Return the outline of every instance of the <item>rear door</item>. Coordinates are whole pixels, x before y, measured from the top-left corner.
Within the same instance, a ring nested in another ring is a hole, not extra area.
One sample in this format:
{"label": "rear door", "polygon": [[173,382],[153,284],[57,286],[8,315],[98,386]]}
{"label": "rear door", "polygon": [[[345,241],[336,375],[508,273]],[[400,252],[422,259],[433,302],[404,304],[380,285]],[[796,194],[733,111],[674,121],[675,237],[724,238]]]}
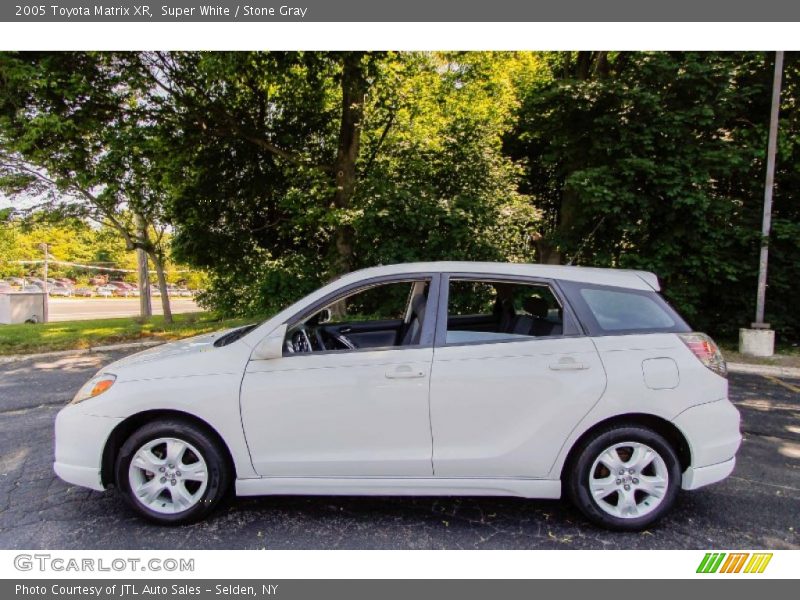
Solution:
{"label": "rear door", "polygon": [[[434,473],[438,477],[543,477],[547,475],[569,433],[600,398],[605,386],[605,374],[592,341],[581,333],[573,316],[552,282],[471,275],[453,275],[442,282],[430,394]],[[470,330],[470,322],[478,326]]]}

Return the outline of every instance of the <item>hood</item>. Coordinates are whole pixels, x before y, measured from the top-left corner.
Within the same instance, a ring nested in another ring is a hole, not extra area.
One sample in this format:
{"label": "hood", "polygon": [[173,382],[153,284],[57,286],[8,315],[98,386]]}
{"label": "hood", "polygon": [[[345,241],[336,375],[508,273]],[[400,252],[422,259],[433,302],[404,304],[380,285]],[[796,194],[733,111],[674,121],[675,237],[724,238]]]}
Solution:
{"label": "hood", "polygon": [[127,356],[104,367],[102,371],[118,374],[116,370],[127,367],[175,357],[184,357],[217,350],[213,345],[216,340],[236,328],[230,328],[215,332],[201,335],[161,345]]}

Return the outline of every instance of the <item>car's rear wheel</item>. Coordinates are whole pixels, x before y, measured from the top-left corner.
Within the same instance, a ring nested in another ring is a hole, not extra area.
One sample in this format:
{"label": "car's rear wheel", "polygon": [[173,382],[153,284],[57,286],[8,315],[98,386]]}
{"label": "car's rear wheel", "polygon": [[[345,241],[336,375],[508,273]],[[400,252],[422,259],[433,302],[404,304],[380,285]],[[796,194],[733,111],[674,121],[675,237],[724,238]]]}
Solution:
{"label": "car's rear wheel", "polygon": [[116,460],[115,473],[117,485],[127,502],[138,512],[149,519],[163,524],[182,524],[202,519],[215,507],[224,496],[230,481],[229,469],[225,456],[214,438],[202,428],[190,423],[176,420],[149,423],[134,431],[121,447]]}
{"label": "car's rear wheel", "polygon": [[578,447],[565,475],[568,493],[575,505],[593,522],[607,528],[621,530],[638,530],[646,528],[667,513],[675,502],[680,486],[681,471],[677,454],[664,437],[651,429],[639,426],[616,426],[600,432],[584,442]]}

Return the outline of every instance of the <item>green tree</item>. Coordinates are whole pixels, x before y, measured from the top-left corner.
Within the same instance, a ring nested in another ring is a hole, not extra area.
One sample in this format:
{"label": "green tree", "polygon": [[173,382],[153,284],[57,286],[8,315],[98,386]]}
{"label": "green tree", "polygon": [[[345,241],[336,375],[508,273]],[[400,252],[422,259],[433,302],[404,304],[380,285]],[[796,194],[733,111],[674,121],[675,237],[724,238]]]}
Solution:
{"label": "green tree", "polygon": [[210,270],[212,286],[205,300],[222,309],[240,312],[273,310],[336,275],[354,268],[390,261],[444,258],[522,259],[531,256],[527,233],[537,218],[535,209],[517,190],[519,171],[502,153],[502,134],[511,122],[516,95],[514,81],[533,63],[530,55],[396,53],[181,53],[144,56],[164,94],[164,112],[174,121],[173,164],[174,200],[170,207],[178,256]]}
{"label": "green tree", "polygon": [[164,223],[162,177],[158,168],[158,155],[163,149],[149,102],[149,80],[143,76],[136,54],[64,52],[60,53],[0,53],[0,188],[10,196],[36,200],[37,206],[69,215],[90,218],[117,231],[129,249],[142,248],[152,260],[158,274],[165,320],[169,321],[171,316],[164,272]]}
{"label": "green tree", "polygon": [[[509,154],[527,166],[525,191],[533,195],[546,216],[538,236],[539,259],[546,263],[574,260],[581,264],[647,269],[659,273],[667,294],[698,327],[728,335],[752,320],[762,204],[764,163],[772,68],[770,55],[762,53],[550,53],[542,58],[549,64],[553,79],[529,82],[514,130],[506,137]],[[787,336],[798,336],[800,321],[789,304],[798,291],[800,256],[797,244],[799,208],[792,198],[798,188],[798,136],[797,89],[800,63],[796,55],[788,55],[783,100],[768,303],[769,319]]]}

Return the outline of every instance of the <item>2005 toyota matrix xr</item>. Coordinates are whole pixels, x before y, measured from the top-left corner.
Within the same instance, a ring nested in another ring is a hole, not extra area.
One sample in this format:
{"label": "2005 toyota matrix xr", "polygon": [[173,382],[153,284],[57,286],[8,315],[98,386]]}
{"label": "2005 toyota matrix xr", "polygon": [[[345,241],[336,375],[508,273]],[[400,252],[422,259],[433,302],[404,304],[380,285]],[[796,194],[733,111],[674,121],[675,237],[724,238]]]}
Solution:
{"label": "2005 toyota matrix xr", "polygon": [[728,399],[725,362],[711,338],[696,332],[660,297],[657,276],[648,272],[547,265],[439,262],[376,267],[344,275],[262,323],[164,345],[125,358],[101,369],[56,417],[55,472],[67,482],[100,490],[114,484],[137,512],[163,524],[202,519],[231,489],[238,495],[490,495],[558,499],[564,492],[590,520],[605,527],[633,530],[648,526],[670,509],[680,489],[691,490],[719,481],[731,474],[741,439],[739,414]]}

